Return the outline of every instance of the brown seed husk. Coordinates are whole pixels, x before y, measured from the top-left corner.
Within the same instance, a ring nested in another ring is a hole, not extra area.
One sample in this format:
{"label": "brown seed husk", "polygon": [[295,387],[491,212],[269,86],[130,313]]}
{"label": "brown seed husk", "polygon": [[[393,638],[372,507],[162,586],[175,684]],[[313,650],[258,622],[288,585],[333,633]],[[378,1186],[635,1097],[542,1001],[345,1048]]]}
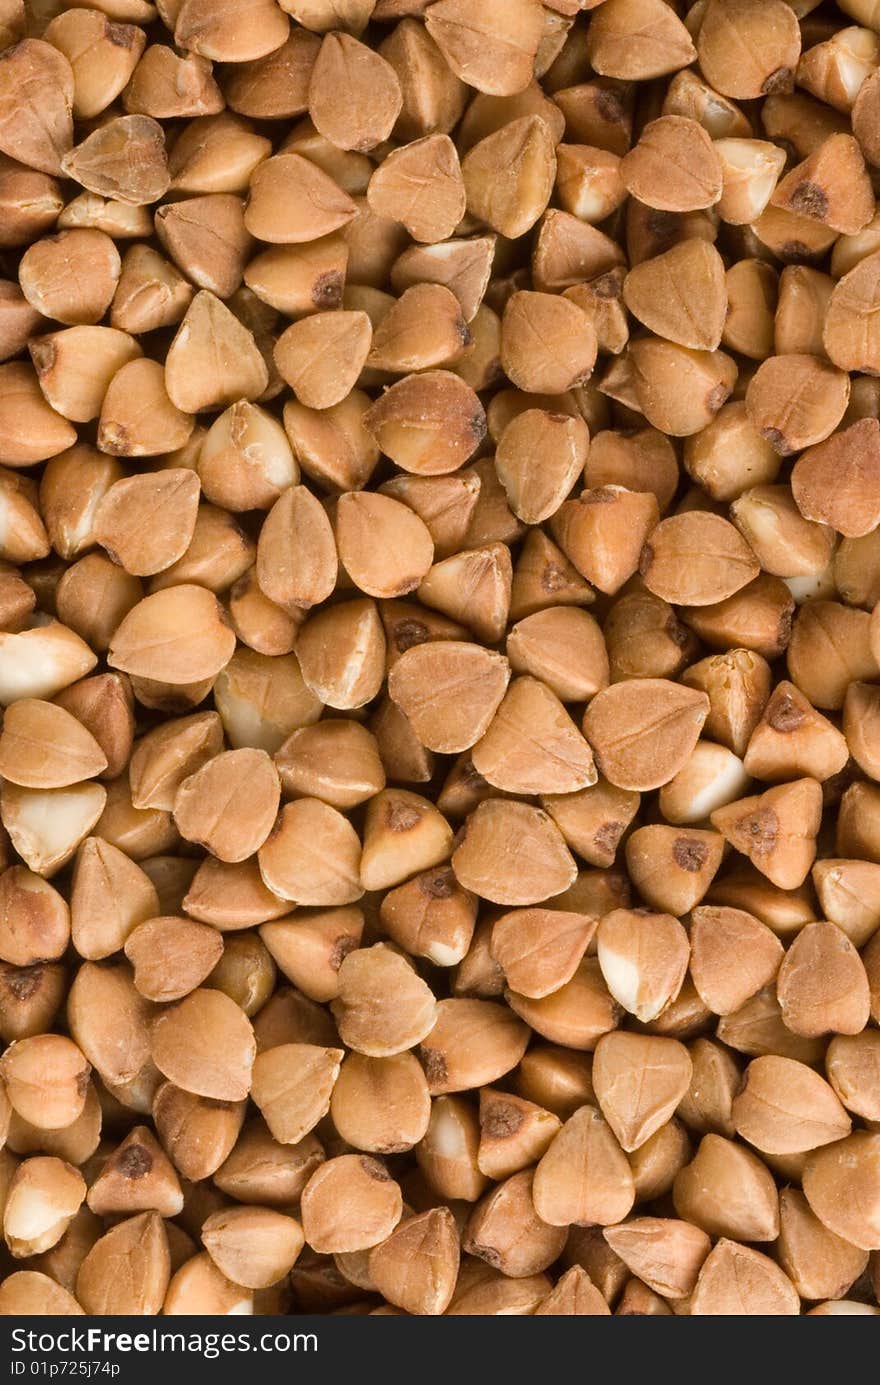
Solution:
{"label": "brown seed husk", "polygon": [[709,0],[697,38],[697,52],[701,68],[707,81],[722,94],[738,99],[754,99],[764,95],[792,90],[794,73],[800,54],[801,43],[798,25],[791,8],[778,0]]}
{"label": "brown seed husk", "polygon": [[591,750],[578,731],[559,700],[543,682],[523,676],[511,684],[485,733],[472,749],[471,758],[475,768],[489,783],[507,792],[529,794],[574,792],[595,782],[596,776]]}
{"label": "brown seed husk", "polygon": [[[200,488],[196,474],[185,468],[169,468],[155,474],[131,477],[114,483],[98,505],[95,515],[94,535],[115,562],[134,575],[152,575],[169,567],[183,556],[191,541],[195,528]],[[162,543],[156,543],[156,530],[162,535]]]}
{"label": "brown seed husk", "polygon": [[[694,349],[714,351],[721,343],[727,308],[727,297],[723,261],[713,246],[700,239],[684,240],[665,253],[634,267],[626,276],[622,292],[627,308],[641,321],[659,335]],[[693,311],[699,303],[699,313]]]}
{"label": "brown seed husk", "polygon": [[137,206],[149,204],[161,198],[167,190],[170,182],[165,149],[164,132],[159,124],[149,116],[125,115],[116,118],[101,126],[65,155],[62,161],[63,171],[91,192]]}
{"label": "brown seed husk", "polygon": [[335,517],[335,531],[340,560],[348,575],[358,588],[370,596],[387,599],[403,595],[415,589],[431,567],[434,555],[434,545],[426,525],[411,509],[390,497],[366,492],[351,492],[339,498]]}
{"label": "brown seed husk", "polygon": [[586,1105],[566,1122],[537,1166],[533,1193],[538,1214],[552,1225],[609,1225],[624,1219],[634,1202],[634,1187],[628,1161],[598,1109]]}
{"label": "brown seed husk", "polygon": [[690,1314],[699,1316],[754,1315],[798,1315],[800,1311],[799,1299],[792,1283],[772,1260],[751,1248],[722,1238],[706,1258],[690,1301]]}
{"label": "brown seed husk", "polygon": [[829,1032],[849,1034],[861,1032],[867,1022],[869,1007],[869,991],[863,965],[853,944],[836,925],[825,921],[807,924],[791,945],[781,966],[777,982],[777,992],[784,1022],[793,1031],[810,1037]]}
{"label": "brown seed husk", "polygon": [[880,512],[874,509],[877,490],[877,471],[880,466],[880,422],[865,417],[803,453],[796,463],[792,473],[792,491],[799,509],[806,519],[829,525],[845,537],[861,537],[872,531],[880,521]]}
{"label": "brown seed husk", "polygon": [[99,775],[107,768],[107,760],[98,743],[85,726],[62,708],[38,699],[21,699],[6,710],[0,737],[0,774],[10,782],[33,788],[59,788]]}
{"label": "brown seed husk", "polygon": [[850,383],[847,375],[817,357],[808,355],[772,356],[762,364],[749,384],[746,394],[746,407],[750,420],[780,455],[785,456],[821,442],[832,433],[843,416],[849,399]]}
{"label": "brown seed husk", "polygon": [[73,128],[74,74],[65,56],[49,43],[36,38],[28,38],[5,49],[0,62],[0,146],[4,153],[31,167],[49,174],[61,175],[64,156],[72,146]]}
{"label": "brown seed husk", "polygon": [[876,1133],[857,1131],[847,1138],[811,1154],[806,1163],[803,1178],[804,1192],[812,1209],[829,1231],[854,1245],[866,1250],[880,1249],[880,1142]]}
{"label": "brown seed husk", "polygon": [[556,159],[552,136],[545,122],[538,116],[524,116],[511,122],[479,142],[464,158],[461,168],[467,199],[467,210],[501,235],[512,238],[525,234],[537,221],[546,208],[552,193],[556,170]]}
{"label": "brown seed husk", "polygon": [[223,942],[220,933],[204,925],[182,917],[162,916],[150,918],[136,925],[125,940],[125,953],[134,968],[134,983],[139,992],[147,998],[157,1002],[171,1002],[179,1000],[196,988],[208,977],[223,955]]}
{"label": "brown seed husk", "polygon": [[169,348],[165,363],[165,387],[172,403],[185,414],[228,406],[243,398],[251,400],[259,397],[268,386],[268,370],[251,333],[220,300],[206,290],[201,290],[193,299]]}
{"label": "brown seed husk", "polygon": [[456,147],[447,134],[435,133],[394,150],[372,175],[367,192],[369,206],[374,214],[401,223],[415,242],[426,244],[441,242],[452,235],[465,213],[466,189]]}
{"label": "brown seed husk", "polygon": [[268,1048],[258,1055],[254,1063],[252,1093],[253,1098],[275,1139],[282,1145],[297,1145],[329,1111],[331,1095],[343,1055],[343,1050],[296,1042]]}
{"label": "brown seed husk", "polygon": [[170,1261],[168,1243],[163,1221],[157,1212],[144,1212],[120,1222],[99,1238],[83,1260],[76,1277],[76,1296],[88,1314],[115,1315],[131,1313],[139,1316],[158,1314],[162,1307],[170,1276]]}
{"label": "brown seed husk", "polygon": [[400,86],[393,68],[377,53],[347,33],[330,33],[325,36],[312,69],[308,95],[309,114],[317,130],[338,148],[365,151],[372,149],[390,136],[402,104]]}
{"label": "brown seed husk", "polygon": [[[599,1107],[626,1152],[631,1153],[643,1147],[669,1120],[691,1082],[692,1062],[684,1045],[673,1039],[617,1031],[601,1036],[596,1047],[593,1068],[594,1086]],[[650,1073],[650,1081],[641,1081],[641,1073]]]}
{"label": "brown seed husk", "polygon": [[774,979],[783,955],[783,945],[767,926],[745,910],[720,906],[702,905],[693,911],[690,932],[691,949],[690,968],[694,983],[701,997],[713,1012],[720,1015],[733,1013],[751,997]]}
{"label": "brown seed husk", "polygon": [[219,753],[183,781],[177,791],[174,802],[175,821],[183,837],[203,845],[214,855],[230,863],[242,861],[254,854],[267,838],[274,824],[280,799],[280,787],[277,772],[265,750],[242,748]]}
{"label": "brown seed husk", "polygon": [[721,163],[705,130],[696,122],[685,117],[668,115],[650,123],[633,149],[620,163],[620,177],[630,194],[645,204],[664,211],[684,212],[712,206],[720,199],[722,188]]}
{"label": "brown seed husk", "polygon": [[830,1086],[811,1069],[790,1059],[768,1055],[754,1059],[746,1069],[742,1088],[732,1103],[732,1119],[737,1133],[762,1152],[772,1154],[798,1153],[829,1144],[848,1136],[851,1125],[849,1117]]}
{"label": "brown seed husk", "polygon": [[388,1302],[414,1315],[438,1315],[445,1312],[454,1292],[459,1261],[459,1237],[452,1214],[447,1207],[439,1207],[405,1220],[379,1245],[371,1251],[369,1259],[369,1276]]}
{"label": "brown seed husk", "polygon": [[185,584],[147,596],[122,621],[113,638],[108,659],[112,666],[133,675],[178,685],[213,678],[230,658],[235,646],[235,636],[224,619],[222,609],[214,595],[201,587]]}
{"label": "brown seed husk", "polygon": [[546,814],[526,804],[501,800],[489,800],[479,805],[468,820],[464,839],[453,854],[452,863],[458,880],[467,889],[495,903],[514,906],[538,904],[567,888],[575,879],[576,867],[559,831]]}
{"label": "brown seed husk", "polygon": [[522,909],[503,914],[493,925],[490,948],[493,957],[502,969],[510,989],[532,998],[540,998],[557,990],[572,978],[595,932],[597,921],[584,914],[550,909]]}
{"label": "brown seed husk", "polygon": [[856,139],[847,134],[834,134],[805,160],[790,172],[778,183],[771,200],[773,205],[812,219],[846,235],[856,235],[870,221],[874,213],[874,196],[860,147]]}
{"label": "brown seed husk", "polygon": [[685,763],[697,741],[709,710],[709,699],[705,694],[693,693],[664,679],[642,679],[637,681],[617,684],[598,693],[588,707],[584,719],[584,732],[593,747],[599,770],[612,784],[620,788],[643,791],[659,787],[670,780]]}
{"label": "brown seed husk", "polygon": [[245,212],[245,225],[252,235],[261,240],[278,244],[295,244],[316,240],[345,226],[355,215],[356,207],[351,198],[318,166],[297,153],[280,153],[260,164],[251,181],[248,205]]}
{"label": "brown seed husk", "polygon": [[161,1015],[154,1026],[152,1045],[153,1058],[160,1071],[178,1086],[194,1094],[227,1101],[240,1101],[249,1094],[255,1047],[251,1025],[237,1005],[219,991],[197,989],[176,1006]]}
{"label": "brown seed husk", "polygon": [[664,520],[651,532],[640,560],[640,573],[648,589],[671,603],[692,606],[708,605],[732,595],[757,577],[761,569],[751,549],[728,522],[715,515],[693,511]]}

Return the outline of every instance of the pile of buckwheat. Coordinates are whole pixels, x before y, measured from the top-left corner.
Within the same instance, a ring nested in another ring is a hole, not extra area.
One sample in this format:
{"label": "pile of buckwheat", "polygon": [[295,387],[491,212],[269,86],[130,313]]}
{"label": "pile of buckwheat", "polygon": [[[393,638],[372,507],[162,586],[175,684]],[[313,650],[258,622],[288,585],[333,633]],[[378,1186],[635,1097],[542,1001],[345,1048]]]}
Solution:
{"label": "pile of buckwheat", "polygon": [[0,0],[0,1038],[0,1314],[880,1314],[880,187],[880,0],[91,0]]}

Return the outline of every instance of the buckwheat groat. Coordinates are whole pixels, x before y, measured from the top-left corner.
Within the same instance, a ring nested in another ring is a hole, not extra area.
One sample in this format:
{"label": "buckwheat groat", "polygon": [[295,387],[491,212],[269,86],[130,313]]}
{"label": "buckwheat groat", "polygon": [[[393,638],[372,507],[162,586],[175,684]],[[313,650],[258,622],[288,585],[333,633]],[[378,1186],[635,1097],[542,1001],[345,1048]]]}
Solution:
{"label": "buckwheat groat", "polygon": [[880,1314],[880,5],[870,0],[443,0],[0,0],[0,1215],[0,1315],[736,1316]]}

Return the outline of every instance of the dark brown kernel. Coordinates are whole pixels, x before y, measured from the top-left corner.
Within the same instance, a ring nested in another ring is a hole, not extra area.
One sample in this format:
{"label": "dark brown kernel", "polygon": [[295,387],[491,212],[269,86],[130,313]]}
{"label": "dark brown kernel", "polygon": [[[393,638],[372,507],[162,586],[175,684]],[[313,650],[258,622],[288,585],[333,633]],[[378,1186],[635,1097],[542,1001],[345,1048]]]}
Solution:
{"label": "dark brown kernel", "polygon": [[796,213],[821,220],[828,214],[828,198],[823,189],[814,183],[808,181],[798,185],[792,194],[790,200],[791,207]]}
{"label": "dark brown kernel", "polygon": [[418,882],[420,891],[429,898],[436,899],[446,899],[452,897],[456,888],[456,883],[454,874],[450,868],[445,871],[420,876]]}
{"label": "dark brown kernel", "polygon": [[779,826],[777,815],[772,809],[762,808],[756,812],[745,816],[736,823],[739,830],[748,836],[753,851],[759,854],[766,854],[774,849],[778,840]]}
{"label": "dark brown kernel", "polygon": [[688,872],[696,872],[700,870],[708,858],[708,848],[706,844],[694,838],[678,837],[673,846],[673,856],[676,863],[680,868]]}
{"label": "dark brown kernel", "polygon": [[418,1055],[430,1084],[442,1084],[448,1076],[448,1070],[446,1060],[442,1051],[419,1045]]}
{"label": "dark brown kernel", "polygon": [[427,642],[429,638],[429,631],[423,623],[412,619],[400,621],[394,628],[393,639],[396,650],[400,653],[404,653],[410,648]]}
{"label": "dark brown kernel", "polygon": [[121,1152],[116,1163],[116,1167],[123,1177],[130,1180],[137,1180],[147,1175],[153,1167],[153,1157],[143,1145],[134,1144]]}
{"label": "dark brown kernel", "polygon": [[767,718],[768,722],[772,729],[781,733],[790,733],[796,731],[805,722],[805,714],[797,705],[790,694],[783,694],[772,699]]}
{"label": "dark brown kernel", "polygon": [[490,1101],[481,1114],[481,1126],[486,1136],[494,1140],[507,1139],[515,1135],[523,1125],[525,1118],[523,1111],[513,1104],[499,1100]]}
{"label": "dark brown kernel", "polygon": [[791,69],[783,67],[778,69],[769,76],[764,83],[762,89],[764,95],[780,94],[790,92],[794,85],[794,75]]}
{"label": "dark brown kernel", "polygon": [[392,801],[386,805],[386,822],[392,832],[406,832],[411,830],[419,823],[421,816],[418,810],[411,805]]}

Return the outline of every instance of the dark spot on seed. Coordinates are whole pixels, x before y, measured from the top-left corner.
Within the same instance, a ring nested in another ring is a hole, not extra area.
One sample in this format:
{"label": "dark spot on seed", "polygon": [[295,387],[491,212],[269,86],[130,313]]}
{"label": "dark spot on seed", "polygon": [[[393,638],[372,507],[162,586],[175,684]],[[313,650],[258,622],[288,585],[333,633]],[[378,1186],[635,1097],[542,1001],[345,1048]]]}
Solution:
{"label": "dark spot on seed", "polygon": [[546,592],[554,593],[564,589],[568,584],[568,580],[563,570],[559,565],[550,563],[544,568],[541,578],[541,586]]}
{"label": "dark spot on seed", "polygon": [[613,857],[616,852],[624,827],[623,823],[613,820],[605,823],[596,831],[593,837],[593,842],[596,849]]}
{"label": "dark spot on seed", "polygon": [[630,890],[628,878],[622,874],[614,874],[609,872],[605,879],[605,886],[611,896],[618,899],[624,904],[628,902],[630,898]]}
{"label": "dark spot on seed", "polygon": [[595,103],[596,109],[601,118],[609,123],[617,124],[623,121],[625,114],[624,106],[620,96],[616,89],[602,88],[596,92]]}
{"label": "dark spot on seed", "polygon": [[501,1269],[501,1258],[498,1252],[494,1248],[482,1245],[476,1242],[468,1241],[466,1248],[469,1253],[481,1259],[495,1269]]}
{"label": "dark spot on seed", "polygon": [[621,295],[621,285],[619,277],[612,272],[609,272],[592,281],[590,286],[594,295],[601,300],[618,300]]}
{"label": "dark spot on seed", "polygon": [[123,425],[113,422],[101,423],[99,431],[102,450],[111,452],[115,455],[125,456],[130,454],[132,445],[127,430]]}
{"label": "dark spot on seed", "polygon": [[16,970],[4,975],[4,981],[6,988],[18,1002],[23,1002],[32,998],[42,986],[43,970],[41,966],[33,966]]}
{"label": "dark spot on seed", "polygon": [[434,1085],[443,1083],[447,1080],[448,1070],[445,1056],[442,1051],[430,1047],[420,1046],[419,1051],[419,1057],[429,1083]]}
{"label": "dark spot on seed", "polygon": [[617,492],[611,486],[601,486],[585,492],[580,497],[581,503],[585,505],[597,505],[613,503],[617,500]]}
{"label": "dark spot on seed", "polygon": [[460,343],[463,347],[467,347],[473,343],[473,337],[467,324],[462,317],[458,317],[456,324],[456,330]]}
{"label": "dark spot on seed", "polygon": [[131,25],[109,22],[105,26],[105,36],[114,46],[129,50],[133,45],[137,29]]}
{"label": "dark spot on seed", "polygon": [[130,1180],[136,1180],[142,1178],[150,1172],[153,1166],[153,1158],[149,1151],[142,1145],[134,1144],[121,1152],[116,1161],[116,1168],[123,1177]]}
{"label": "dark spot on seed", "polygon": [[460,780],[463,785],[469,789],[480,790],[489,786],[487,782],[476,768],[469,757],[460,767]]}
{"label": "dark spot on seed", "polygon": [[476,413],[472,415],[469,421],[469,426],[476,444],[481,443],[486,435],[487,429],[486,415],[481,405]]}
{"label": "dark spot on seed", "polygon": [[412,647],[428,642],[429,638],[429,630],[425,624],[414,619],[400,621],[395,627],[393,634],[394,646],[399,653],[404,653]]}
{"label": "dark spot on seed", "polygon": [[677,865],[686,872],[697,873],[705,864],[709,854],[708,846],[704,843],[695,838],[682,836],[677,838],[673,846],[673,857]]}
{"label": "dark spot on seed", "polygon": [[339,271],[333,270],[320,274],[313,285],[312,294],[312,300],[316,307],[328,309],[337,308],[342,302],[344,286],[344,277]]}
{"label": "dark spot on seed", "polygon": [[351,935],[342,935],[335,939],[328,960],[332,972],[337,972],[346,956],[358,947],[358,940]]}
{"label": "dark spot on seed", "polygon": [[779,825],[776,813],[770,808],[762,808],[738,820],[737,828],[749,841],[752,852],[759,855],[767,854],[775,848],[778,839]]}
{"label": "dark spot on seed", "polygon": [[706,400],[707,408],[713,413],[717,412],[729,397],[731,391],[729,386],[719,381],[708,394]]}
{"label": "dark spot on seed", "polygon": [[654,557],[654,552],[653,547],[647,543],[642,546],[639,561],[639,574],[643,577],[647,576],[653,563]]}
{"label": "dark spot on seed", "polygon": [[488,1138],[498,1140],[510,1138],[518,1132],[525,1120],[523,1112],[512,1103],[498,1100],[489,1103],[485,1109],[481,1118],[481,1129]]}
{"label": "dark spot on seed", "polygon": [[794,85],[794,74],[791,68],[781,66],[768,76],[762,86],[762,94],[767,95],[792,92]]}
{"label": "dark spot on seed", "polygon": [[456,888],[456,881],[452,869],[436,872],[427,872],[418,878],[418,887],[425,896],[432,899],[447,899],[452,897]]}
{"label": "dark spot on seed", "polygon": [[649,233],[660,245],[667,247],[671,246],[679,235],[681,224],[680,214],[653,209],[647,217],[646,225]]}
{"label": "dark spot on seed", "polygon": [[32,361],[37,373],[41,378],[53,368],[56,362],[58,353],[56,344],[52,341],[44,338],[31,343],[29,348]]}
{"label": "dark spot on seed", "polygon": [[787,646],[791,637],[795,608],[795,604],[792,599],[792,602],[780,616],[777,631],[777,640],[780,651],[784,650]]}
{"label": "dark spot on seed", "polygon": [[385,821],[388,827],[392,832],[404,832],[409,831],[416,827],[421,820],[422,814],[417,808],[409,804],[392,801],[386,805]]}
{"label": "dark spot on seed", "polygon": [[784,435],[779,429],[772,427],[765,427],[760,430],[762,435],[770,444],[778,454],[784,456],[791,455],[794,450],[789,443]]}
{"label": "dark spot on seed", "polygon": [[792,211],[805,216],[822,220],[828,212],[828,198],[823,189],[815,183],[808,180],[797,186],[790,198],[790,207]]}
{"label": "dark spot on seed", "polygon": [[803,261],[812,261],[815,257],[814,251],[804,242],[793,240],[784,243],[779,252],[779,256],[784,262]]}
{"label": "dark spot on seed", "polygon": [[376,1181],[381,1182],[385,1182],[390,1181],[390,1176],[384,1165],[375,1160],[365,1156],[361,1156],[359,1161],[362,1170],[367,1176]]}
{"label": "dark spot on seed", "polygon": [[665,631],[670,640],[678,647],[682,649],[687,645],[690,637],[690,633],[677,618],[673,611],[666,620]]}
{"label": "dark spot on seed", "polygon": [[768,711],[767,720],[769,725],[773,730],[785,734],[796,731],[806,720],[805,713],[797,705],[790,693],[781,693],[774,698]]}

